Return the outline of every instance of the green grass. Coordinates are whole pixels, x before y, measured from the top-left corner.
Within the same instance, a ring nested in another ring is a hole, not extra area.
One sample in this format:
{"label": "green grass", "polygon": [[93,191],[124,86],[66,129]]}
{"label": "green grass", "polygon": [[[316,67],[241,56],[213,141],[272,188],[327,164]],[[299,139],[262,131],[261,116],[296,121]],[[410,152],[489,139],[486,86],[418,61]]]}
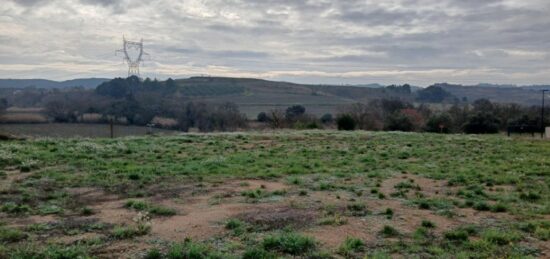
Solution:
{"label": "green grass", "polygon": [[317,246],[316,242],[313,238],[290,232],[283,232],[285,233],[276,234],[268,236],[263,240],[262,245],[265,250],[271,251],[275,251],[292,255],[302,255],[315,250]]}
{"label": "green grass", "polygon": [[[274,133],[191,134],[165,137],[133,137],[113,139],[55,139],[47,138],[0,142],[0,171],[5,182],[12,172],[25,176],[2,187],[0,210],[9,222],[32,215],[54,217],[60,221],[97,214],[101,211],[91,204],[84,204],[67,189],[78,187],[96,188],[125,200],[126,213],[170,216],[179,212],[152,202],[156,197],[172,187],[190,187],[199,194],[208,193],[210,186],[230,180],[244,181],[250,179],[270,180],[288,184],[286,189],[259,188],[240,192],[251,184],[239,186],[239,191],[226,197],[220,194],[217,205],[233,198],[239,202],[268,203],[302,199],[313,201],[320,195],[336,199],[332,208],[323,202],[302,203],[293,201],[289,206],[307,209],[318,208],[313,228],[335,228],[361,220],[383,220],[384,228],[374,230],[378,244],[366,243],[364,252],[357,241],[347,241],[341,244],[343,248],[325,251],[323,245],[296,229],[292,232],[255,229],[253,225],[231,218],[218,221],[229,230],[204,242],[154,243],[159,250],[150,254],[151,258],[189,258],[194,256],[232,258],[275,258],[283,256],[321,257],[326,253],[336,256],[367,256],[371,258],[384,258],[399,255],[405,258],[426,257],[440,258],[457,257],[513,257],[539,256],[532,241],[548,241],[550,237],[550,223],[545,219],[550,213],[550,142],[527,139],[511,139],[496,135],[480,136],[377,132],[284,131]],[[35,247],[29,251],[38,255],[49,253],[79,253],[85,255],[101,251],[102,247],[70,246],[66,248],[49,246],[51,239],[42,237],[48,232],[55,236],[92,232],[105,236],[103,243],[117,242],[148,234],[150,229],[145,225],[91,227],[97,223],[87,223],[76,226],[65,226],[47,223],[17,228],[2,226],[0,251],[24,255],[22,245],[31,244]],[[376,199],[397,200],[410,210],[422,209],[424,213],[449,216],[451,220],[459,220],[463,210],[478,210],[479,215],[491,215],[491,222],[470,222],[476,226],[465,226],[455,229],[444,229],[446,224],[435,226],[434,222],[424,221],[414,231],[399,233],[393,223],[409,216],[400,208],[370,207]],[[384,180],[411,174],[444,182],[450,189],[435,196],[419,194],[424,191],[416,182],[404,179],[389,187],[397,190],[393,195],[385,190]]]}
{"label": "green grass", "polygon": [[365,250],[365,243],[360,239],[355,238],[347,237],[343,244],[339,247],[338,252],[338,253],[347,258],[349,258],[358,253],[366,251]]}
{"label": "green grass", "polygon": [[140,211],[146,211],[154,215],[163,216],[172,216],[177,214],[176,210],[162,206],[156,205],[152,205],[147,202],[138,200],[130,200],[125,203],[125,207],[128,208]]}

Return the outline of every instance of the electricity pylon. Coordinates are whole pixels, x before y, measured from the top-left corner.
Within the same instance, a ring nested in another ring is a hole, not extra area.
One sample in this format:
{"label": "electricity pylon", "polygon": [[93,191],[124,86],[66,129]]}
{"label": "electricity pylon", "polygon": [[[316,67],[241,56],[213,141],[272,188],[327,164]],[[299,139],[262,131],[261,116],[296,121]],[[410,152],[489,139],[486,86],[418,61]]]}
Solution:
{"label": "electricity pylon", "polygon": [[[143,60],[143,56],[149,56],[149,54],[143,51],[143,38],[139,42],[133,41],[128,41],[123,35],[123,48],[115,52],[115,56],[119,52],[124,54],[123,60],[128,64],[128,77],[134,75],[138,77],[140,76],[140,72],[139,67],[140,64]],[[137,56],[132,58],[128,51],[133,49],[137,50]]]}

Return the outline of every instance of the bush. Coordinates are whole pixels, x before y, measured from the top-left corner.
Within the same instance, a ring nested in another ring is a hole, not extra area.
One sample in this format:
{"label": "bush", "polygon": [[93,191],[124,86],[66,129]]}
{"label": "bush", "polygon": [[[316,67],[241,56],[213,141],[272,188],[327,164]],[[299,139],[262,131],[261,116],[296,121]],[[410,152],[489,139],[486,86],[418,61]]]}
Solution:
{"label": "bush", "polygon": [[399,112],[395,112],[387,117],[385,123],[384,129],[386,130],[393,131],[404,131],[406,132],[415,130],[415,127],[413,123],[409,117]]}
{"label": "bush", "polygon": [[425,129],[427,132],[444,133],[449,133],[454,126],[452,120],[452,119],[448,114],[444,113],[442,114],[434,115],[430,117],[426,123]]}
{"label": "bush", "polygon": [[327,124],[332,123],[333,119],[333,118],[332,114],[328,113],[326,114],[324,114],[320,119],[323,124]]}
{"label": "bush", "polygon": [[268,250],[277,251],[294,255],[301,255],[313,251],[316,247],[316,243],[314,239],[310,237],[304,236],[290,232],[279,234],[269,236],[264,239],[262,244],[264,249]]}
{"label": "bush", "polygon": [[357,125],[356,121],[351,116],[347,114],[343,114],[343,115],[338,116],[337,120],[337,124],[338,130],[345,130],[350,131],[355,130],[355,129]]}
{"label": "bush", "polygon": [[496,116],[490,113],[484,112],[480,112],[468,118],[468,120],[464,126],[464,132],[470,134],[489,134],[498,133],[499,129],[499,121]]}
{"label": "bush", "polygon": [[269,116],[264,112],[260,112],[257,116],[257,121],[260,122],[269,122],[270,120]]}

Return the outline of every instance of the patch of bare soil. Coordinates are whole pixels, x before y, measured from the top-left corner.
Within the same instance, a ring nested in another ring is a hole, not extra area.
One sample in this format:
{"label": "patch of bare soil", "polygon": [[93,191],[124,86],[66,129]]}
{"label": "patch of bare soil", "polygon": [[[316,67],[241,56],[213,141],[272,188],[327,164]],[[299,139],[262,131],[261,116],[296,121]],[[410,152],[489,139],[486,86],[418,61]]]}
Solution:
{"label": "patch of bare soil", "polygon": [[81,204],[85,205],[89,205],[106,202],[115,201],[120,198],[116,195],[107,193],[101,189],[92,187],[80,187],[78,188],[68,188],[67,191],[72,198],[74,200]]}
{"label": "patch of bare soil", "polygon": [[273,208],[257,208],[237,215],[236,217],[257,227],[261,230],[266,230],[282,229],[286,227],[291,227],[295,229],[302,229],[314,224],[317,218],[317,214],[315,210],[294,208],[290,207],[277,207]]}
{"label": "patch of bare soil", "polygon": [[118,241],[110,243],[105,247],[100,248],[94,255],[98,258],[141,258],[148,250],[152,248],[152,245],[142,241],[143,240],[136,239],[132,240],[126,240]]}
{"label": "patch of bare soil", "polygon": [[[238,180],[234,181],[230,181],[225,184],[210,188],[209,193],[185,197],[186,196],[173,197],[179,199],[179,203],[169,200],[156,200],[156,202],[165,206],[176,209],[180,214],[170,217],[153,218],[152,223],[152,234],[163,239],[178,241],[182,241],[186,237],[199,240],[203,240],[222,233],[224,229],[222,222],[229,218],[234,217],[247,211],[264,210],[272,210],[279,206],[275,203],[243,203],[243,199],[240,195],[240,191],[261,188],[267,191],[271,191],[284,189],[288,186],[278,182],[259,180]],[[222,200],[213,204],[212,199],[220,199]]]}
{"label": "patch of bare soil", "polygon": [[34,224],[39,224],[54,223],[58,220],[55,216],[51,215],[32,215],[30,216],[23,217],[9,218],[8,226],[9,225],[12,227],[23,227]]}
{"label": "patch of bare soil", "polygon": [[21,170],[16,170],[12,169],[12,170],[5,171],[5,178],[0,180],[0,193],[2,193],[9,192],[12,187],[13,182],[14,183],[19,182],[31,175],[30,173],[23,173],[19,171]]}

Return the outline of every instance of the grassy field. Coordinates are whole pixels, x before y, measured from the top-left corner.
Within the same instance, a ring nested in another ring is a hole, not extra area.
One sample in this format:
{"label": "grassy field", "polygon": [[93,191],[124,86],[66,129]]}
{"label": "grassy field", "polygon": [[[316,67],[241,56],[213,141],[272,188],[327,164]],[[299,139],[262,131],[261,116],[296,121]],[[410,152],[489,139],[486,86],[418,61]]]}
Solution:
{"label": "grassy field", "polygon": [[0,142],[0,258],[73,258],[77,257],[126,258],[361,258],[501,258],[550,258],[550,142],[492,136],[320,131],[284,131],[275,133],[196,134],[162,137],[131,137],[115,139],[42,139]]}

